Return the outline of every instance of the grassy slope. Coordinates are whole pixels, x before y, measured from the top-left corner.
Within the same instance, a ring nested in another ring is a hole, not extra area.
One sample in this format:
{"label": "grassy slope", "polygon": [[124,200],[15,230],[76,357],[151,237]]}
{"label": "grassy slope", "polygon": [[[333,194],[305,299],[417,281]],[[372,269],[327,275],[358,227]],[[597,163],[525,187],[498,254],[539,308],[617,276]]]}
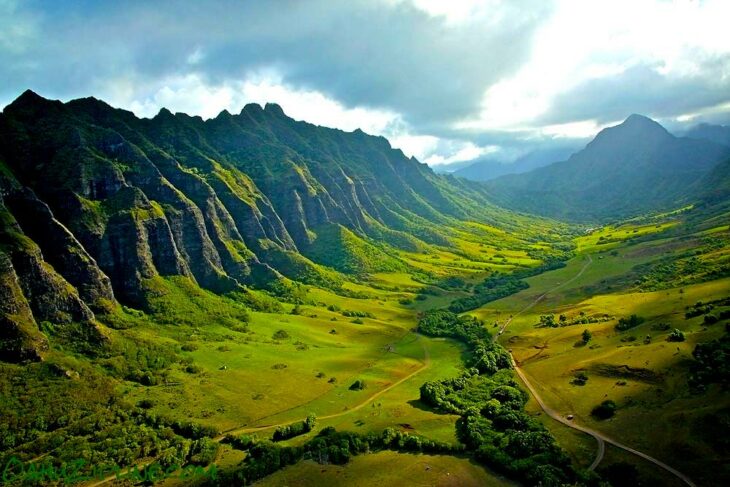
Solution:
{"label": "grassy slope", "polygon": [[[509,348],[548,404],[566,414],[574,414],[577,421],[668,462],[700,482],[728,478],[729,472],[717,468],[717,454],[693,432],[693,422],[699,417],[728,406],[728,396],[713,388],[705,395],[691,395],[687,388],[688,364],[695,344],[720,337],[724,324],[704,327],[701,317],[685,320],[684,306],[730,295],[730,278],[650,292],[637,292],[634,282],[619,278],[630,273],[633,267],[689,249],[703,249],[699,235],[684,236],[679,232],[665,232],[677,222],[658,224],[631,224],[618,228],[602,228],[576,240],[581,253],[593,253],[593,263],[580,278],[540,300],[533,308],[515,318],[500,340]],[[539,296],[575,275],[585,262],[585,255],[578,255],[564,268],[528,279],[531,287],[517,294],[489,304],[473,313],[489,322],[504,321],[508,316],[534,302]],[[596,454],[594,442],[545,417],[546,424],[575,459],[586,466]],[[556,328],[536,328],[541,314],[564,314],[571,320],[581,312],[589,316],[611,315],[610,321]],[[649,370],[657,376],[656,382],[636,377],[626,378],[606,377],[605,364]],[[590,415],[591,409],[605,399],[615,400],[620,408],[616,416],[609,421],[598,421]],[[621,333],[614,330],[617,319],[635,313],[648,319],[645,323],[634,329]],[[611,453],[603,465],[615,458],[636,462],[647,476],[670,481],[652,466],[621,454]],[[665,323],[684,332],[688,339],[681,343],[666,342],[669,331],[651,328],[658,323]],[[702,253],[700,258],[718,262],[724,261],[725,248]],[[577,371],[585,371],[590,378],[584,387],[569,383]],[[577,346],[582,332],[587,327],[594,336],[588,346]],[[727,230],[720,226],[708,233],[727,237]],[[655,239],[626,241],[653,232]],[[599,244],[600,236],[612,241]],[[621,341],[633,335],[637,341]],[[650,344],[643,344],[647,336],[651,337]],[[627,385],[616,385],[622,379]]]}
{"label": "grassy slope", "polygon": [[461,487],[476,486],[505,486],[514,485],[505,479],[489,472],[466,459],[449,456],[404,454],[386,451],[357,457],[345,466],[323,466],[311,461],[305,461],[276,473],[256,484],[258,486],[276,486],[280,485],[299,486],[360,486],[379,485],[385,487],[395,487],[404,485],[423,486],[435,485]]}

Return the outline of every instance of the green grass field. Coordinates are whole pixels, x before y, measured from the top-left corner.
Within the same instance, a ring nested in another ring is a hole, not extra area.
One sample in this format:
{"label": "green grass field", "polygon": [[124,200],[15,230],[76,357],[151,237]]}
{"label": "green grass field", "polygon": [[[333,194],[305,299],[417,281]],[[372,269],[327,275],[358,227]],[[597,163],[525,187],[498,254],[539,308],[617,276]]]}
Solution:
{"label": "green grass field", "polygon": [[305,461],[276,473],[254,484],[261,487],[270,486],[289,486],[293,487],[322,486],[368,486],[375,485],[396,487],[405,485],[420,486],[451,486],[455,487],[500,486],[516,485],[507,480],[490,472],[466,459],[452,456],[396,453],[387,451],[355,457],[346,466],[323,465],[310,461]]}

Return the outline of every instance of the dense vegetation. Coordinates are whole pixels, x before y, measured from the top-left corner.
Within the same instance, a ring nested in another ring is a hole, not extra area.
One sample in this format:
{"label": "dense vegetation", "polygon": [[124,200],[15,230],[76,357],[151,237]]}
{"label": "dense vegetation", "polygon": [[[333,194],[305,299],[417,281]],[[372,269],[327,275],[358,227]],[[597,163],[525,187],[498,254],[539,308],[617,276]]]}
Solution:
{"label": "dense vegetation", "polygon": [[692,375],[690,379],[690,384],[697,390],[705,390],[709,385],[714,383],[720,385],[726,389],[730,387],[730,333],[726,332],[721,338],[707,343],[698,344],[695,348],[692,354],[694,361],[691,367]]}
{"label": "dense vegetation", "polygon": [[303,421],[294,423],[289,425],[277,427],[272,437],[272,441],[277,442],[286,440],[309,432],[313,430],[316,424],[316,415],[311,414]]}
{"label": "dense vegetation", "polygon": [[458,436],[475,458],[492,468],[531,485],[557,486],[576,481],[578,477],[571,465],[570,460],[543,425],[524,412],[527,397],[512,377],[510,357],[502,347],[495,344],[481,322],[470,316],[460,316],[447,311],[438,310],[425,313],[419,321],[419,332],[433,336],[447,336],[464,342],[472,354],[467,362],[468,370],[458,378],[424,383],[420,390],[421,401],[442,412],[461,415],[456,425]]}
{"label": "dense vegetation", "polygon": [[419,320],[418,331],[428,336],[453,338],[462,342],[466,345],[469,351],[469,356],[466,366],[475,369],[482,373],[492,374],[503,368],[507,368],[511,366],[509,354],[500,346],[493,342],[491,335],[484,327],[484,323],[477,319],[468,315],[460,316],[450,311],[440,310],[431,310],[423,314]]}
{"label": "dense vegetation", "polygon": [[536,275],[551,270],[557,269],[565,266],[565,262],[554,260],[537,267],[516,271],[510,274],[502,274],[498,272],[491,276],[475,287],[473,295],[455,300],[448,307],[449,311],[456,313],[460,313],[472,310],[491,302],[505,297],[518,292],[529,287],[522,279]]}

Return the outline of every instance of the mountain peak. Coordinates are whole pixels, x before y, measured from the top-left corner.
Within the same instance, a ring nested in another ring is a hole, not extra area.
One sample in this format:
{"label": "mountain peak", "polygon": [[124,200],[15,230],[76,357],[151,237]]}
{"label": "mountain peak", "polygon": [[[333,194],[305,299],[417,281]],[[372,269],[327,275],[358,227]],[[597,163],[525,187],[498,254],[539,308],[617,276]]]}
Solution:
{"label": "mountain peak", "polygon": [[588,147],[593,147],[607,144],[611,146],[617,144],[625,144],[635,140],[642,140],[644,145],[648,143],[653,144],[673,137],[664,127],[657,122],[645,116],[637,114],[632,114],[622,123],[602,130],[588,145]]}
{"label": "mountain peak", "polygon": [[286,116],[282,108],[279,104],[273,103],[266,103],[264,109],[265,112],[275,115],[284,117]]}
{"label": "mountain peak", "polygon": [[650,118],[643,115],[637,114],[632,114],[626,118],[624,122],[618,126],[629,127],[635,129],[661,129],[662,132],[668,133],[664,127],[660,124],[654,120]]}
{"label": "mountain peak", "polygon": [[168,109],[165,107],[161,107],[158,113],[158,116],[171,116],[172,114],[172,112]]}
{"label": "mountain peak", "polygon": [[30,89],[27,89],[11,103],[5,108],[15,108],[33,106],[39,105],[45,102],[50,101],[39,95]]}

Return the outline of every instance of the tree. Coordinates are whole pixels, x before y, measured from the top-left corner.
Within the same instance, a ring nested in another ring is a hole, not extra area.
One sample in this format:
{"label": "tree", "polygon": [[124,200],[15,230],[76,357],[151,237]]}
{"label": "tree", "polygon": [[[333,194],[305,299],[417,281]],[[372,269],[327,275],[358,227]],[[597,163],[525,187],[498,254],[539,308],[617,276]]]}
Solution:
{"label": "tree", "polygon": [[674,329],[670,334],[668,337],[668,341],[673,342],[681,342],[685,341],[685,337],[684,333],[680,330],[678,329]]}
{"label": "tree", "polygon": [[585,329],[582,334],[582,340],[584,344],[587,344],[592,338],[592,333],[587,329]]}
{"label": "tree", "polygon": [[600,405],[595,407],[590,414],[599,419],[604,420],[613,417],[617,408],[617,406],[615,402],[611,400],[604,400]]}

